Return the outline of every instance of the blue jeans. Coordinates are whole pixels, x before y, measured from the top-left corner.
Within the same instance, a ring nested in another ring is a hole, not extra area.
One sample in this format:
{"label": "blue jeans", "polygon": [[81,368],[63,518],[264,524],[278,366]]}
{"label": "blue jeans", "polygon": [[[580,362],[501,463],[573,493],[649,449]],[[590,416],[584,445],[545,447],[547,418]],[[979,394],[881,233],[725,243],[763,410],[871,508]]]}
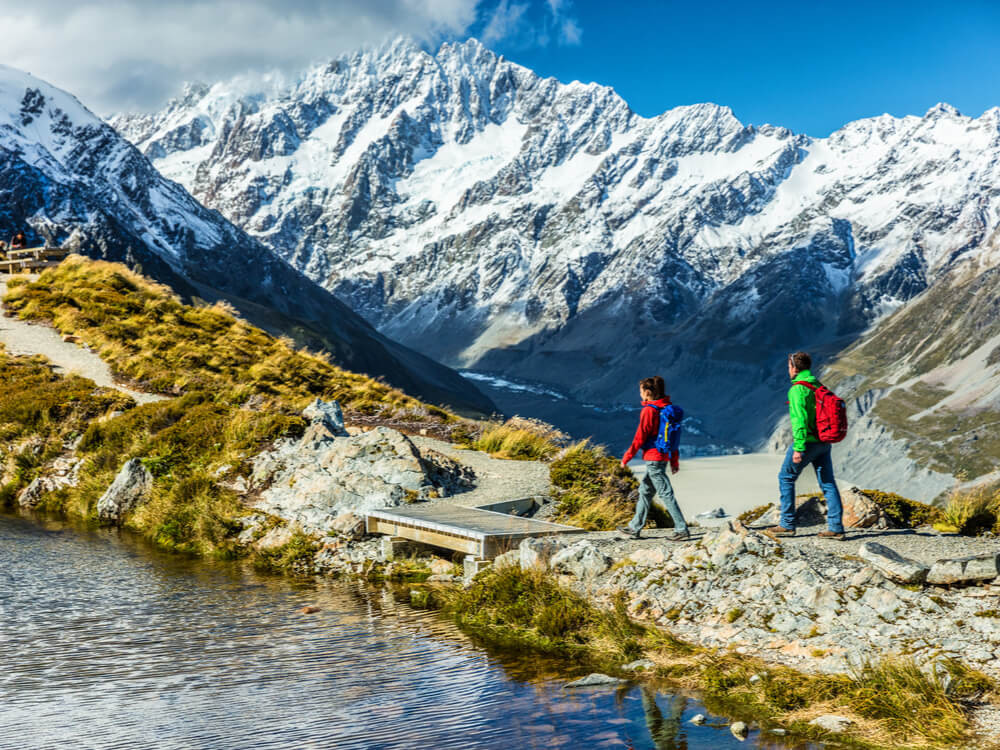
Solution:
{"label": "blue jeans", "polygon": [[646,463],[646,472],[639,486],[639,496],[634,517],[627,527],[632,531],[637,534],[645,525],[654,495],[658,494],[665,508],[673,520],[675,530],[681,532],[687,532],[688,528],[685,520],[679,508],[669,479],[667,475],[667,461],[651,461]]}
{"label": "blue jeans", "polygon": [[835,480],[831,452],[831,445],[827,443],[806,443],[806,447],[802,454],[802,460],[797,464],[793,462],[794,446],[790,446],[779,474],[780,504],[780,523],[782,527],[795,530],[795,482],[807,465],[812,464],[816,473],[817,480],[827,502],[827,520],[829,531],[843,533],[844,529],[842,519],[842,502]]}

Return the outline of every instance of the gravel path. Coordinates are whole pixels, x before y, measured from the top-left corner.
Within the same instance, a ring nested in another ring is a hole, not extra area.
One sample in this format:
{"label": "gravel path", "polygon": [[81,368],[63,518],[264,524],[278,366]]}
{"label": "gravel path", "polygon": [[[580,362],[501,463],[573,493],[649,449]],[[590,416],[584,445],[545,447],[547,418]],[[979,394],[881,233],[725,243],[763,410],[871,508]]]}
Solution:
{"label": "gravel path", "polygon": [[447,498],[446,502],[469,507],[476,507],[492,503],[540,495],[546,495],[550,492],[549,465],[541,462],[498,459],[481,452],[460,448],[452,444],[422,436],[411,436],[411,439],[420,451],[430,449],[440,452],[473,469],[476,474],[476,485],[473,490]]}
{"label": "gravel path", "polygon": [[[16,318],[2,316],[0,320],[0,341],[11,355],[43,355],[54,365],[56,370],[62,374],[75,373],[92,380],[99,386],[114,388],[131,396],[140,403],[164,400],[163,396],[135,391],[114,382],[108,365],[95,353],[88,348],[64,341],[58,332],[47,326],[27,323]],[[6,294],[7,287],[5,278],[0,278],[0,299]]]}

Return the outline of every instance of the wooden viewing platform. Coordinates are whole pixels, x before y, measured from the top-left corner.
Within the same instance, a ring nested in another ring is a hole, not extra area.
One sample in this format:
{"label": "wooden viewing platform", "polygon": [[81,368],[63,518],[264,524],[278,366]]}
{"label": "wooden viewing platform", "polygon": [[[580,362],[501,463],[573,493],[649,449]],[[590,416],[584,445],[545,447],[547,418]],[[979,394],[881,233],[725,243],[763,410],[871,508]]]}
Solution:
{"label": "wooden viewing platform", "polygon": [[558,534],[583,533],[583,529],[480,508],[463,507],[444,503],[369,511],[366,515],[367,533],[384,534],[416,542],[463,552],[480,559],[489,560],[506,551],[515,547],[525,538]]}
{"label": "wooden viewing platform", "polygon": [[58,248],[25,248],[27,249],[7,250],[5,258],[0,259],[0,273],[10,274],[27,272],[57,265],[68,255],[68,251]]}

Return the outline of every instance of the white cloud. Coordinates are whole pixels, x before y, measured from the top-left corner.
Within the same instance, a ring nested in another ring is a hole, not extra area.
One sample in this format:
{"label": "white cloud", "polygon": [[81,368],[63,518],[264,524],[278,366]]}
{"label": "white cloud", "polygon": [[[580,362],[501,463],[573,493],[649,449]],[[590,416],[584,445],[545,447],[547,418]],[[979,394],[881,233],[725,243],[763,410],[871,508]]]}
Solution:
{"label": "white cloud", "polygon": [[0,0],[1,62],[32,73],[71,92],[99,114],[153,109],[178,92],[184,80],[212,81],[268,71],[291,73],[313,64],[402,33],[429,44],[477,33],[486,44],[512,39],[522,45],[577,44],[580,40],[580,27],[570,15],[571,0],[98,0],[92,3],[75,0]]}
{"label": "white cloud", "polygon": [[273,69],[292,71],[401,33],[429,42],[466,33],[476,20],[478,0],[171,0],[108,0],[83,4],[76,0],[0,0],[3,63],[29,71],[77,95],[84,103],[102,114],[121,109],[143,109],[158,106],[186,80],[199,79],[211,81],[249,71]]}

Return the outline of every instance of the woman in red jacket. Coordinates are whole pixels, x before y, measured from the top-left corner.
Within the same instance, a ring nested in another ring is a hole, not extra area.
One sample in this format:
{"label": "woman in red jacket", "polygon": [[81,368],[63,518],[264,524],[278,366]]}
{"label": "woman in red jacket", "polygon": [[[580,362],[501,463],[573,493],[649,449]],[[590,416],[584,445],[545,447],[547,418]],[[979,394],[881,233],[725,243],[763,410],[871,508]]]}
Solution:
{"label": "woman in red jacket", "polygon": [[657,438],[660,433],[660,420],[666,415],[672,419],[675,414],[678,424],[684,413],[672,404],[665,392],[664,381],[659,375],[639,381],[639,389],[642,406],[639,424],[632,443],[621,462],[623,467],[642,449],[647,471],[640,483],[638,500],[635,515],[627,526],[619,527],[619,531],[634,539],[640,538],[640,533],[645,524],[654,494],[658,494],[665,508],[674,521],[674,531],[666,538],[671,541],[680,541],[690,538],[688,526],[678,505],[669,479],[666,472],[666,465],[669,460],[672,473],[679,471],[679,457],[675,441],[670,441],[664,453],[656,447]]}

